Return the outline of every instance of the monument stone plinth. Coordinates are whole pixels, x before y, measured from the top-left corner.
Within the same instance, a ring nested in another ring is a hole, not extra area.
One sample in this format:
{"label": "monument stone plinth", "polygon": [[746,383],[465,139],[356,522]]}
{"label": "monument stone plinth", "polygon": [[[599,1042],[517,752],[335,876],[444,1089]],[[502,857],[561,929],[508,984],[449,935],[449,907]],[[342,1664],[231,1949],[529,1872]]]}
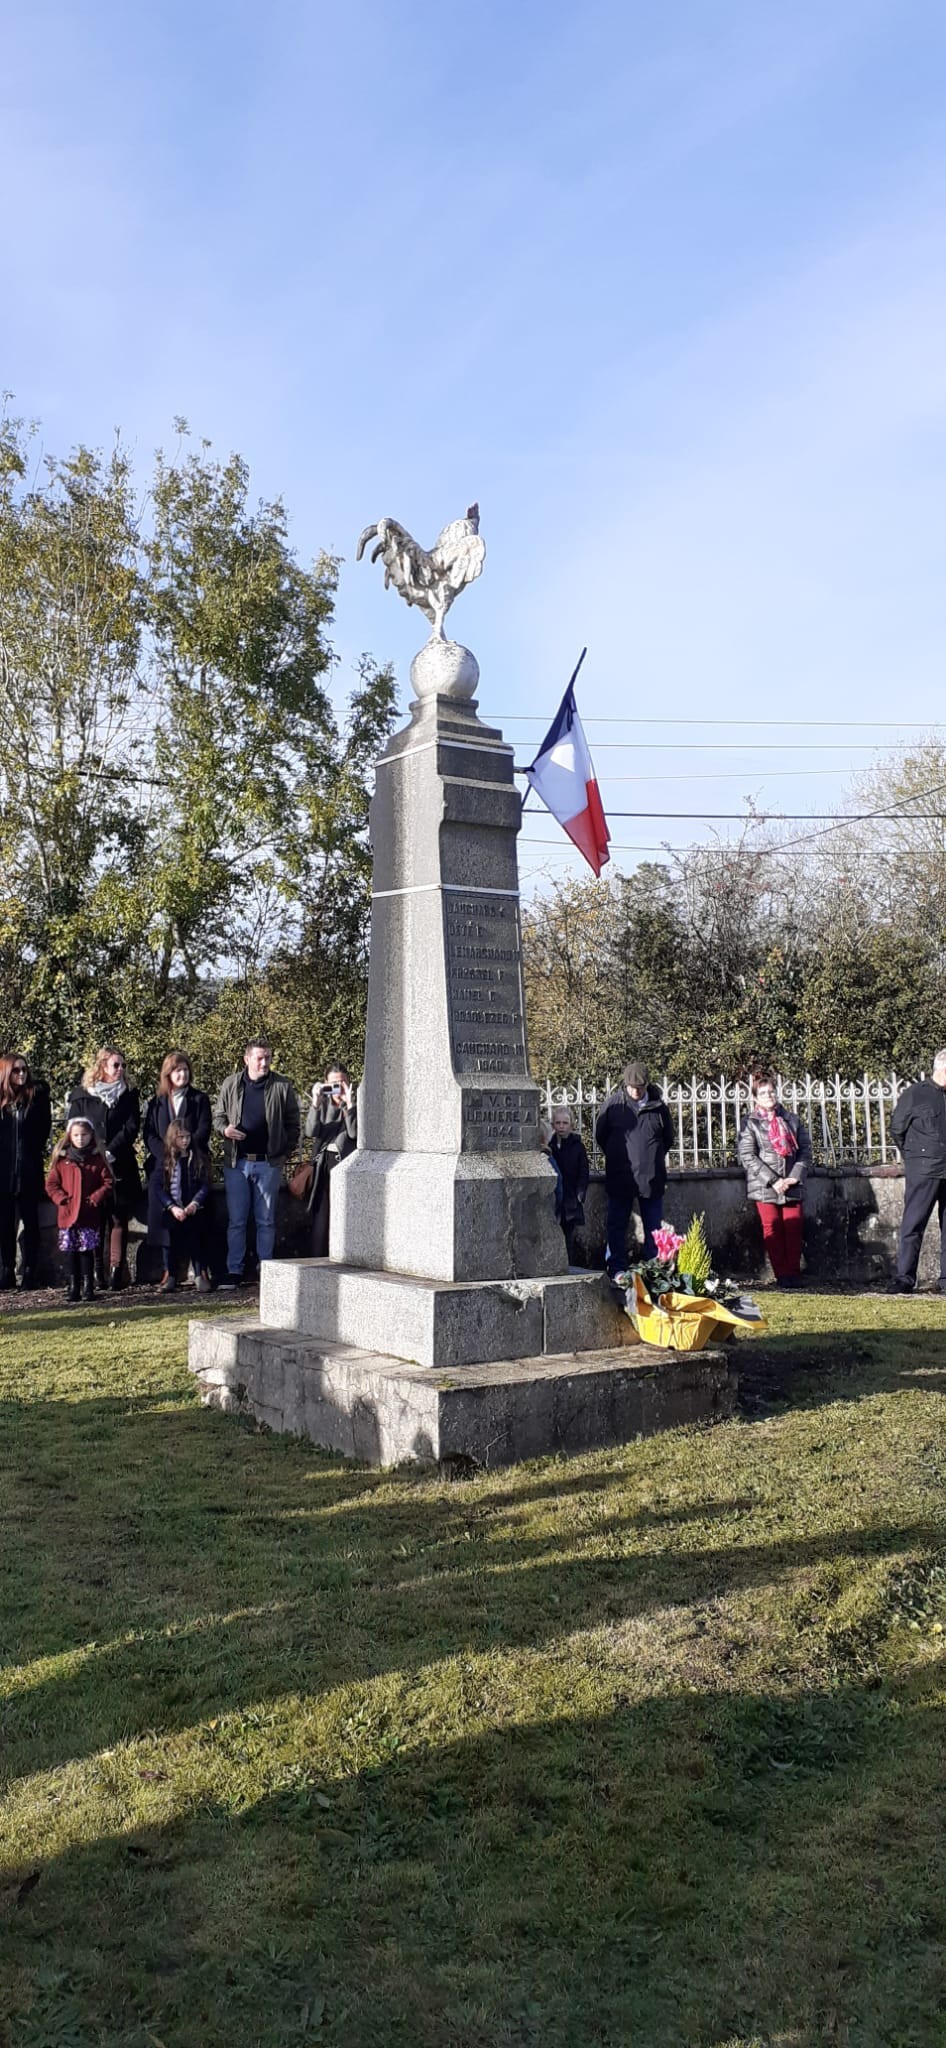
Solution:
{"label": "monument stone plinth", "polygon": [[475,506],[426,552],[395,521],[383,520],[361,538],[377,537],[387,582],[426,613],[435,631],[412,663],[412,716],[379,760],[370,817],[373,893],[365,1067],[358,1095],[359,1148],[331,1174],[330,1258],[264,1262],[259,1317],[193,1323],[189,1358],[206,1402],[253,1414],[273,1428],[303,1432],[322,1444],[383,1463],[451,1458],[498,1465],[545,1452],[585,1450],[664,1426],[730,1412],[736,1385],[725,1361],[702,1353],[703,1368],[643,1350],[605,1274],[568,1270],[563,1235],[554,1215],[555,1172],[539,1143],[540,1094],[528,1071],[516,846],[521,814],[510,746],[477,716],[478,665],[469,650],[443,637],[443,619],[457,593],[480,573],[484,552]]}
{"label": "monument stone plinth", "polygon": [[[332,1176],[331,1257],[343,1263],[449,1281],[531,1278],[566,1272],[564,1238],[554,1218],[554,1170],[539,1147],[539,1091],[529,1075],[526,1050],[516,843],[522,803],[513,778],[512,751],[497,730],[482,723],[470,698],[424,693],[425,664],[419,656],[411,673],[419,693],[410,724],[393,739],[378,765],[370,823],[374,875],[365,1070],[359,1093],[359,1150]],[[468,650],[455,650],[466,657],[466,679],[477,672]],[[431,664],[442,689],[445,668]]]}

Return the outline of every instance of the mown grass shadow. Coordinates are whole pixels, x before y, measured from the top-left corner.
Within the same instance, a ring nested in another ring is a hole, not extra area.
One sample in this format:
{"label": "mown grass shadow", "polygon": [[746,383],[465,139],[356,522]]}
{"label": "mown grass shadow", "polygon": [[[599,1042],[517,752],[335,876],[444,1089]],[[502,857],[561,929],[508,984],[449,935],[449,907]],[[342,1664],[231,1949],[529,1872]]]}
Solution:
{"label": "mown grass shadow", "polygon": [[807,1408],[845,1400],[858,1401],[900,1391],[917,1390],[932,1394],[946,1394],[946,1315],[942,1327],[896,1329],[862,1321],[840,1329],[767,1333],[756,1338],[740,1340],[735,1356],[738,1369],[740,1413],[750,1418],[775,1406]]}
{"label": "mown grass shadow", "polygon": [[[0,1612],[8,1615],[2,1654],[21,1669],[0,1718],[9,1770],[41,1770],[153,1731],[173,1731],[294,1692],[316,1695],[391,1671],[411,1672],[449,1657],[539,1648],[571,1632],[624,1624],[654,1610],[721,1599],[837,1559],[870,1559],[938,1545],[942,1533],[934,1521],[870,1518],[857,1529],[672,1548],[672,1532],[693,1520],[689,1507],[664,1515],[619,1493],[611,1513],[565,1532],[557,1518],[536,1531],[522,1527],[514,1488],[484,1527],[476,1494],[402,1474],[396,1482],[195,1409],[165,1409],[156,1399],[128,1406],[113,1400],[0,1405],[0,1441],[12,1442],[19,1474],[4,1485],[5,1542],[0,1560]],[[709,1523],[720,1520],[724,1503],[709,1503]]]}
{"label": "mown grass shadow", "polygon": [[476,1726],[445,1745],[385,1749],[383,1727],[367,1734],[362,1762],[345,1777],[321,1773],[300,1762],[244,1811],[207,1799],[167,1822],[74,1847],[7,1886],[5,1939],[20,2011],[16,2048],[65,2039],[107,2039],[111,2047],[230,2048],[232,2043],[332,2042],[339,2048],[595,2048],[638,2041],[654,2048],[762,2042],[919,2045],[941,2038],[946,1908],[931,1875],[942,1861],[940,1664],[901,1688],[849,1685],[795,1699],[770,1691],[628,1699],[600,1717],[560,1714],[514,1727]]}
{"label": "mown grass shadow", "polygon": [[67,1337],[70,1333],[139,1325],[158,1318],[163,1322],[192,1317],[255,1313],[258,1297],[252,1290],[246,1290],[235,1299],[229,1295],[199,1295],[181,1290],[165,1298],[156,1293],[138,1301],[125,1293],[114,1295],[104,1293],[97,1296],[93,1304],[61,1305],[45,1309],[19,1308],[5,1320],[0,1309],[0,1334],[14,1340],[19,1333],[26,1342],[35,1332]]}

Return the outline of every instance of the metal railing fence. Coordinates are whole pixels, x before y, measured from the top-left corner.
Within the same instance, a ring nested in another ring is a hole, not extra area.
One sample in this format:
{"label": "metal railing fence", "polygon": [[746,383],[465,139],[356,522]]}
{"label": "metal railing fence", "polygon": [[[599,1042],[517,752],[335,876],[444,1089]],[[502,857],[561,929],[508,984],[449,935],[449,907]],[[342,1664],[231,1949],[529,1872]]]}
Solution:
{"label": "metal railing fence", "polygon": [[[898,1155],[890,1134],[891,1111],[908,1080],[892,1072],[884,1077],[865,1074],[857,1080],[818,1079],[807,1073],[801,1081],[778,1076],[780,1100],[802,1118],[809,1131],[817,1164],[895,1164]],[[693,1077],[688,1083],[652,1076],[661,1088],[673,1118],[676,1137],[669,1163],[672,1169],[706,1169],[737,1165],[736,1138],[751,1099],[749,1085],[722,1075],[710,1083]],[[593,1135],[597,1115],[618,1081],[606,1075],[603,1085],[585,1083],[581,1077],[566,1085],[543,1083],[544,1113],[548,1119],[554,1106],[569,1106],[594,1168],[602,1164]]]}

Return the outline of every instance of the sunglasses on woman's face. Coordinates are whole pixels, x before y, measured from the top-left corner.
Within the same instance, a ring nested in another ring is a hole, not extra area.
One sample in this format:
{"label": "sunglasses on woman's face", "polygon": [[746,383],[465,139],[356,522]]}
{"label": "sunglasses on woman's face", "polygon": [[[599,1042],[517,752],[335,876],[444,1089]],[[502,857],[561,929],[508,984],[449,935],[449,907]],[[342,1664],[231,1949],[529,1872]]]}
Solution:
{"label": "sunglasses on woman's face", "polygon": [[13,1065],[11,1072],[14,1074],[26,1075],[28,1071],[27,1065],[21,1063]]}

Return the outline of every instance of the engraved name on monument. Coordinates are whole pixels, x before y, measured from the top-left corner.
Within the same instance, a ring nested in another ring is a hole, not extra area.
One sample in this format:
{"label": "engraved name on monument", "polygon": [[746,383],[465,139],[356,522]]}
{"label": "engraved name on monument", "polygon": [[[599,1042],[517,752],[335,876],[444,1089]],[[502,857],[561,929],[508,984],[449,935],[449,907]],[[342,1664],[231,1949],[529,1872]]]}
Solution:
{"label": "engraved name on monument", "polygon": [[537,1092],[527,1078],[518,898],[474,889],[444,893],[445,952],[451,1050],[454,1068],[458,1076],[521,1076],[525,1086],[493,1086],[463,1091],[463,1150],[521,1150],[534,1143],[538,1117]]}

